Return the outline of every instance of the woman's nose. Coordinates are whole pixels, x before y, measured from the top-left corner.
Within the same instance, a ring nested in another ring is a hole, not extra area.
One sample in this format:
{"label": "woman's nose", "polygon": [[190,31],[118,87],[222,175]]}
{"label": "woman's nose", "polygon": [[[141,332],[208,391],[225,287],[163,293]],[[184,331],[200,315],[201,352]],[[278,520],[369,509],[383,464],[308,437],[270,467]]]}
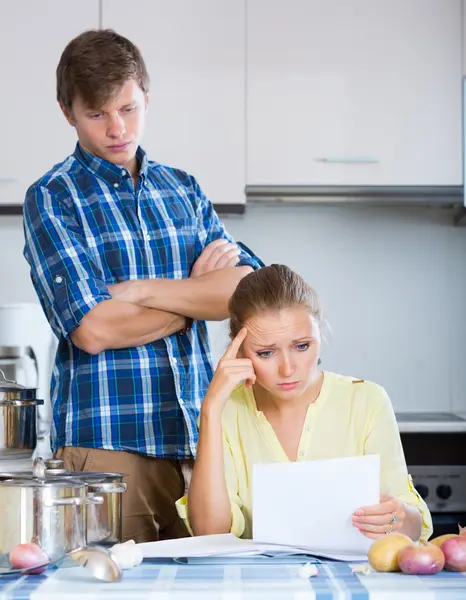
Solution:
{"label": "woman's nose", "polygon": [[290,360],[288,357],[284,357],[281,363],[280,368],[280,374],[284,377],[289,377],[294,373],[295,369]]}

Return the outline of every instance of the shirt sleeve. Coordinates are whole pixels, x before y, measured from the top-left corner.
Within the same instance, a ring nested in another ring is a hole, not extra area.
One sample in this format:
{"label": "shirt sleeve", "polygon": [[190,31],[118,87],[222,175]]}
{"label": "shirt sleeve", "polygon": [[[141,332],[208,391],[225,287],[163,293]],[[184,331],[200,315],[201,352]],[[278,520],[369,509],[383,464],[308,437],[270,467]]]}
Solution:
{"label": "shirt sleeve", "polygon": [[433,529],[430,512],[426,504],[414,487],[411,477],[408,472],[398,428],[394,412],[389,398],[384,389],[377,386],[381,402],[379,408],[371,420],[365,442],[365,454],[379,454],[381,462],[381,492],[393,494],[401,501],[418,509],[422,518],[422,526],[421,539],[426,540],[432,535]]}
{"label": "shirt sleeve", "polygon": [[59,200],[45,187],[31,187],[26,196],[23,213],[23,221],[25,237],[24,255],[30,266],[32,281],[46,315],[56,335],[67,337],[78,327],[83,317],[98,303],[111,297],[104,280],[102,271],[89,255],[87,244],[81,225],[77,221],[71,199]]}
{"label": "shirt sleeve", "polygon": [[[231,446],[224,432],[223,437],[224,464],[226,484],[231,506],[231,526],[230,533],[232,533],[237,537],[241,537],[245,529],[245,520],[241,509],[242,503],[238,494],[238,481]],[[188,496],[184,495],[181,499],[176,502],[176,507],[179,515],[185,523],[188,530],[191,535],[193,534],[188,517]]]}
{"label": "shirt sleeve", "polygon": [[[194,192],[197,200],[198,232],[198,240],[196,246],[196,258],[198,258],[206,246],[217,239],[224,239],[235,244],[233,237],[229,234],[220,220],[212,204],[205,195],[196,180],[192,177]],[[237,244],[241,251],[237,266],[250,266],[255,270],[265,265],[252,251],[243,244]]]}

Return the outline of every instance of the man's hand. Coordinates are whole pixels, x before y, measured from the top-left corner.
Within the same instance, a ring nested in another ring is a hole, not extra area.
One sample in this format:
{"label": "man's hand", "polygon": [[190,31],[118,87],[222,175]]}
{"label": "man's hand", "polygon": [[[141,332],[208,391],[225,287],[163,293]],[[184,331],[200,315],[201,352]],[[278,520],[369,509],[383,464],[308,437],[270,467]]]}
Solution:
{"label": "man's hand", "polygon": [[212,242],[204,249],[199,257],[194,264],[191,272],[190,277],[198,277],[215,270],[230,267],[235,267],[239,261],[239,256],[241,252],[239,248],[236,244],[227,242],[225,239],[219,239]]}
{"label": "man's hand", "polygon": [[141,280],[130,280],[107,286],[112,296],[112,299],[133,304],[140,304],[142,301],[142,291]]}

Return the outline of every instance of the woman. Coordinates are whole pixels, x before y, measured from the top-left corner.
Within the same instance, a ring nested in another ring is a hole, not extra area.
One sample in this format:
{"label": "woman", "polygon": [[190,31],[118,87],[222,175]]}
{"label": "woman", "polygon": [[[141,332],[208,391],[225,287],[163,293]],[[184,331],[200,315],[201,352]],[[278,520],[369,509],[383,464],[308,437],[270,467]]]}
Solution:
{"label": "woman", "polygon": [[252,504],[251,485],[254,462],[304,461],[371,454],[379,454],[381,461],[381,497],[379,505],[358,508],[352,516],[353,524],[367,537],[375,539],[392,531],[404,533],[414,540],[428,538],[432,532],[432,522],[427,506],[416,491],[408,474],[394,413],[385,389],[375,384],[319,370],[318,363],[321,343],[322,309],[316,294],[301,277],[284,265],[271,265],[251,273],[241,280],[230,301],[230,333],[233,341],[219,363],[201,408],[198,451],[188,495],[177,502],[177,509],[195,535],[232,532],[239,537],[252,538]]}

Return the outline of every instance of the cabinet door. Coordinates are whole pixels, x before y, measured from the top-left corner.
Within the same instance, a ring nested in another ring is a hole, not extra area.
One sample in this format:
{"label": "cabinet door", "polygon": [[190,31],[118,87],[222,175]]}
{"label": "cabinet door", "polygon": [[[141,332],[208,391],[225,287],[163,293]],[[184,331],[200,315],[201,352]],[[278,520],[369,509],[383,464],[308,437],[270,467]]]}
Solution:
{"label": "cabinet door", "polygon": [[98,0],[82,0],[78,9],[75,0],[17,0],[13,2],[2,2],[0,6],[0,61],[2,73],[2,90],[0,96],[0,108],[3,142],[0,146],[0,205],[22,205],[27,187],[72,152],[77,138],[74,130],[65,120],[56,100],[56,69],[62,52],[69,41],[84,30],[98,27]]}
{"label": "cabinet door", "polygon": [[103,27],[109,27],[126,36],[139,47],[144,57],[151,79],[151,94],[146,132],[142,144],[151,159],[186,170],[195,176],[211,201],[216,204],[242,204],[245,200],[245,0],[136,0],[131,11],[126,0],[103,0]]}
{"label": "cabinet door", "polygon": [[247,28],[247,184],[272,185],[458,185],[462,182],[461,159],[461,0],[248,0]]}

